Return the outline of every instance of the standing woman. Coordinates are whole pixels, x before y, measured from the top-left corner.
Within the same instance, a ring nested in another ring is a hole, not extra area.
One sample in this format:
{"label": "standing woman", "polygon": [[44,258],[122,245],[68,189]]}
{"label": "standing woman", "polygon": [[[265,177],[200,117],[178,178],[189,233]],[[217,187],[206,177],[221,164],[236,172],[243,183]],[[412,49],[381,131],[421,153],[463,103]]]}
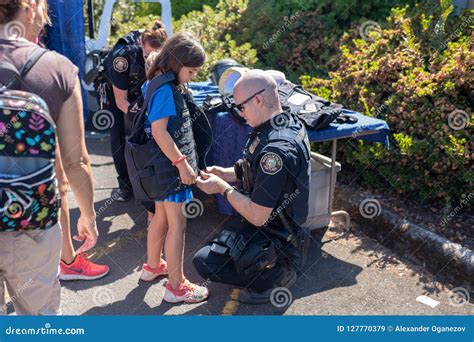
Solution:
{"label": "standing woman", "polygon": [[[95,246],[98,235],[93,198],[93,185],[90,161],[85,142],[81,89],[77,68],[67,58],[51,51],[46,51],[37,61],[22,80],[21,90],[41,96],[48,106],[50,115],[57,127],[58,144],[60,152],[56,156],[56,174],[60,184],[61,204],[61,222],[47,229],[28,230],[6,231],[0,232],[0,315],[5,313],[4,283],[6,284],[16,312],[20,315],[54,315],[59,313],[61,291],[58,276],[61,251],[65,253],[65,246],[70,245],[70,255],[74,253],[71,241],[67,200],[67,178],[81,213],[77,223],[78,234],[74,239],[85,242],[78,251],[84,252]],[[19,70],[25,65],[35,51],[40,49],[35,42],[39,34],[48,20],[46,0],[18,0],[14,1],[0,1],[0,62],[9,63]],[[91,267],[98,271],[97,275],[104,276],[108,271],[108,267],[99,267],[89,262],[82,262],[84,275],[90,274]],[[0,73],[0,83],[6,84],[10,81],[5,73]],[[8,35],[11,27],[22,28],[12,35]],[[0,163],[0,172],[8,166]],[[0,220],[6,214],[0,211]],[[61,239],[61,225],[63,237]]]}
{"label": "standing woman", "polygon": [[110,129],[111,152],[118,177],[119,188],[113,196],[117,201],[128,201],[133,197],[124,155],[125,138],[126,136],[124,119],[132,102],[136,101],[141,94],[141,87],[146,80],[145,62],[151,52],[159,50],[167,38],[166,30],[158,19],[150,29],[132,31],[119,39],[106,58],[105,63],[105,77],[106,81],[104,86],[105,96],[100,101],[103,108],[110,111],[114,117],[114,123]]}
{"label": "standing woman", "polygon": [[[187,33],[178,33],[168,40],[147,75],[148,80],[159,79],[164,82],[152,95],[147,107],[147,118],[145,122],[145,131],[149,139],[154,139],[159,148],[158,155],[154,158],[159,175],[156,180],[160,194],[155,200],[155,213],[149,226],[147,240],[147,263],[143,265],[141,280],[150,281],[161,275],[169,274],[169,280],[166,286],[164,300],[171,303],[186,302],[196,303],[204,300],[209,296],[208,288],[190,283],[183,274],[183,260],[185,233],[187,220],[181,207],[193,197],[191,187],[196,181],[198,160],[189,109],[184,96],[189,96],[185,84],[191,81],[207,58],[200,43]],[[163,244],[165,248],[166,262],[161,258]],[[143,93],[146,94],[149,83],[143,85]]]}

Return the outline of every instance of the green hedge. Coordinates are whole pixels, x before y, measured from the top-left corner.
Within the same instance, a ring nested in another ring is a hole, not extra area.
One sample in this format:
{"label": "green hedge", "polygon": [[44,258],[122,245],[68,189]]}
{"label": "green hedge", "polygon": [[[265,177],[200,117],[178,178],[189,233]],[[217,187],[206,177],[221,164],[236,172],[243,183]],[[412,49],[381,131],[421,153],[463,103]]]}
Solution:
{"label": "green hedge", "polygon": [[[133,29],[145,28],[150,26],[161,13],[161,4],[157,3],[142,2],[132,3],[126,0],[120,0],[114,5],[112,18],[111,33],[108,45],[112,46],[116,41],[120,37]],[[192,11],[202,10],[204,5],[215,7],[219,0],[171,0],[173,20],[177,20],[182,16]],[[105,0],[94,0],[94,9],[95,31],[98,31],[100,20],[105,2]],[[86,31],[88,34],[88,17],[87,6],[85,3],[84,8],[84,14]]]}
{"label": "green hedge", "polygon": [[[203,46],[208,56],[208,60],[198,73],[195,80],[202,81],[209,79],[210,69],[215,62],[223,58],[232,58],[249,67],[253,67],[257,61],[256,52],[249,43],[237,44],[233,37],[233,33],[240,23],[242,13],[247,7],[248,0],[220,0],[216,5],[212,6],[204,4],[201,11],[191,11],[184,15],[178,20],[173,21],[173,32],[186,31],[191,33],[199,39]],[[129,20],[125,20],[125,13],[120,12],[114,15],[116,26],[114,33],[109,42],[109,45],[113,45],[119,37],[134,29],[143,28],[151,26],[157,18],[155,14],[142,15],[138,15]],[[173,12],[176,4],[172,3]]]}
{"label": "green hedge", "polygon": [[383,0],[323,0],[315,1],[281,0],[251,0],[246,11],[242,14],[242,20],[235,35],[239,43],[248,42],[257,49],[261,67],[284,71],[289,79],[296,81],[301,74],[309,74],[323,76],[337,64],[341,37],[345,31],[367,20],[376,20],[387,17],[390,13],[390,9],[400,3],[405,4],[414,1],[402,0],[389,1]]}
{"label": "green hedge", "polygon": [[198,37],[208,55],[208,61],[199,72],[196,78],[199,81],[208,80],[210,73],[210,69],[215,62],[223,58],[232,58],[244,65],[248,67],[253,67],[257,61],[257,51],[247,42],[240,44],[235,42],[233,33],[239,25],[242,14],[247,7],[248,0],[220,0],[215,8],[205,5],[202,11],[193,11],[181,17],[174,25],[175,32],[182,31],[187,31]]}
{"label": "green hedge", "polygon": [[457,204],[473,189],[474,173],[472,166],[473,155],[472,118],[474,80],[473,73],[474,55],[471,38],[474,21],[471,10],[460,17],[448,16],[453,9],[450,1],[443,0],[440,8],[425,8],[417,5],[413,11],[406,7],[394,9],[388,20],[388,28],[374,30],[363,39],[355,39],[340,47],[341,56],[337,70],[330,74],[330,80],[307,76],[300,77],[303,85],[314,92],[338,102],[349,108],[386,120],[392,131],[392,148],[388,152],[381,146],[358,141],[356,148],[344,144],[344,161],[352,164],[356,170],[364,170],[362,176],[368,184],[383,188],[390,188],[424,202],[447,204]]}

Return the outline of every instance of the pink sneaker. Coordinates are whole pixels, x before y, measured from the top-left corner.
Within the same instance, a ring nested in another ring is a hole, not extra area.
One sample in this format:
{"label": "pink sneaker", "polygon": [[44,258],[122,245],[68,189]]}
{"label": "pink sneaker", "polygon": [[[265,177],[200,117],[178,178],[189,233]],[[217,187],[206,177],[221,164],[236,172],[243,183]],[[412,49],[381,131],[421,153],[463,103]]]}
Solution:
{"label": "pink sneaker", "polygon": [[166,275],[168,274],[167,265],[166,261],[161,261],[157,268],[152,268],[147,265],[148,264],[143,264],[141,276],[140,274],[140,280],[145,281],[152,281],[158,277],[162,275]]}
{"label": "pink sneaker", "polygon": [[66,264],[62,259],[60,262],[60,272],[59,279],[64,281],[67,280],[94,280],[103,277],[109,273],[109,267],[105,265],[99,265],[87,260],[87,253],[77,254],[75,260],[70,265]]}
{"label": "pink sneaker", "polygon": [[195,284],[191,283],[186,279],[176,288],[178,289],[173,289],[169,281],[166,285],[165,288],[164,300],[169,303],[176,303],[181,302],[192,303],[196,303],[201,302],[207,299],[209,295],[209,292],[207,288],[203,286],[199,286]]}

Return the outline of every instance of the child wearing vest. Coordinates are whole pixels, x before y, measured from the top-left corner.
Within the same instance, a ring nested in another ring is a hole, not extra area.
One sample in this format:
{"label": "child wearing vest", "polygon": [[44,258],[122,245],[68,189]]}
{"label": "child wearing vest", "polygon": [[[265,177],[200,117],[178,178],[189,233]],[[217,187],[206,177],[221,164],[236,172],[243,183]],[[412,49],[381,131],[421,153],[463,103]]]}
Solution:
{"label": "child wearing vest", "polygon": [[[193,198],[191,187],[196,181],[197,174],[195,145],[188,110],[182,95],[186,91],[185,84],[192,80],[207,58],[201,44],[187,33],[177,33],[166,42],[147,74],[148,80],[170,73],[174,73],[174,81],[161,85],[152,95],[147,107],[147,119],[145,123],[145,131],[150,139],[154,139],[163,154],[164,163],[163,174],[164,182],[170,179],[170,187],[164,186],[165,191],[155,200],[155,214],[151,220],[148,230],[147,241],[147,263],[143,265],[140,280],[151,281],[162,275],[168,275],[169,280],[165,287],[164,301],[171,303],[185,302],[192,303],[204,301],[209,296],[208,288],[193,284],[186,279],[183,273],[183,264],[184,242],[187,220],[182,207]],[[177,174],[175,168],[179,171],[179,178],[176,185],[176,177],[169,176],[170,172]],[[141,90],[145,95],[150,82],[146,82]],[[163,245],[165,251],[166,261],[162,259]]]}

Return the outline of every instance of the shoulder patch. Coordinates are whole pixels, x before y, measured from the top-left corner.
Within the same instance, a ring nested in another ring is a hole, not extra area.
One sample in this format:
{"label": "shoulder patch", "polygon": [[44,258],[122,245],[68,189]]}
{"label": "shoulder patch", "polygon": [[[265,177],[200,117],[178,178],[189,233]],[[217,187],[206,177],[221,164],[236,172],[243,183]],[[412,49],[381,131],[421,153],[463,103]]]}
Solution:
{"label": "shoulder patch", "polygon": [[274,175],[280,171],[282,170],[283,164],[282,158],[277,154],[272,152],[266,152],[262,157],[260,161],[260,166],[262,170],[265,174]]}
{"label": "shoulder patch", "polygon": [[113,61],[113,66],[114,70],[120,73],[122,73],[128,70],[128,66],[129,66],[128,60],[124,57],[119,56],[121,57],[116,57]]}

